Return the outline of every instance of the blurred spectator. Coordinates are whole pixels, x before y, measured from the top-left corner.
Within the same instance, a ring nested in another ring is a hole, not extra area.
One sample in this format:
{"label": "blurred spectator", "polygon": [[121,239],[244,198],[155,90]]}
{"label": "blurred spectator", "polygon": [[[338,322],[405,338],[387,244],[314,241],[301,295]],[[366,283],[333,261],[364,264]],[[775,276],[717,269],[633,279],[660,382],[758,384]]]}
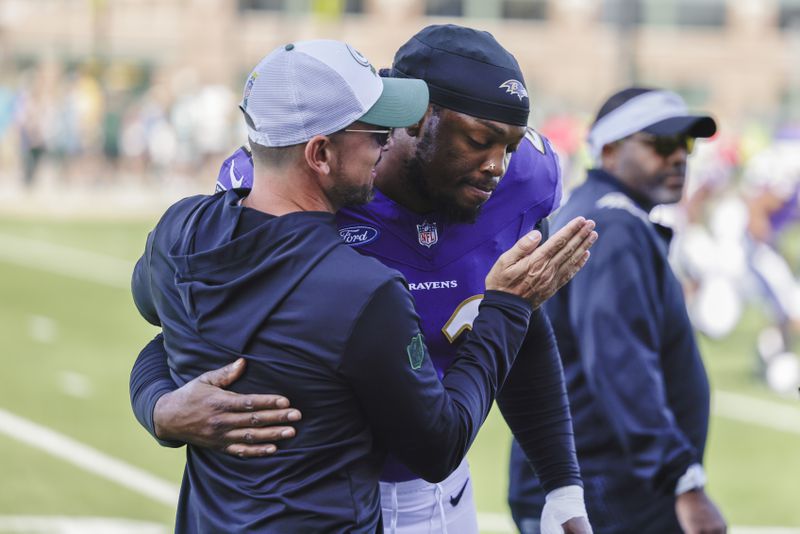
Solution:
{"label": "blurred spectator", "polygon": [[32,185],[40,162],[45,150],[45,135],[44,130],[48,112],[41,71],[25,71],[21,78],[21,85],[16,98],[15,124],[17,129],[23,182],[28,188]]}
{"label": "blurred spectator", "polygon": [[[245,138],[237,125],[237,95],[226,86],[201,84],[191,72],[171,72],[151,78],[149,68],[121,63],[102,66],[94,62],[65,66],[45,61],[18,73],[7,87],[0,87],[0,138],[14,146],[19,155],[19,173],[25,186],[32,186],[42,170],[60,182],[72,183],[76,181],[94,183],[121,175],[163,181],[180,174],[199,180],[209,165],[216,170],[223,155]],[[102,172],[110,167],[114,172]]]}

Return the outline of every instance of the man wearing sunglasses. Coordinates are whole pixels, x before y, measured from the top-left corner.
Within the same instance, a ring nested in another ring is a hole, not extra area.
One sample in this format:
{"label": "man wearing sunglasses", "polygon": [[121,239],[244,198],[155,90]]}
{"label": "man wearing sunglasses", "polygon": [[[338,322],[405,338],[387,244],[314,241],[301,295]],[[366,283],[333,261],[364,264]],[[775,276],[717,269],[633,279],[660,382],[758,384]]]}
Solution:
{"label": "man wearing sunglasses", "polygon": [[533,307],[539,306],[542,290],[535,274],[545,262],[553,265],[552,291],[564,284],[589,259],[587,250],[594,240],[593,223],[580,218],[540,248],[538,232],[526,231],[481,278],[483,298],[471,332],[466,333],[448,372],[439,375],[431,359],[410,294],[400,273],[356,252],[342,241],[333,215],[342,207],[367,204],[391,128],[417,125],[428,109],[427,84],[417,79],[382,79],[360,53],[339,41],[306,41],[281,46],[261,61],[246,82],[242,104],[253,155],[252,188],[184,199],[170,208],[148,238],[146,249],[133,274],[134,300],[143,316],[163,329],[163,342],[169,357],[171,383],[183,384],[242,355],[248,357],[248,372],[234,385],[238,393],[280,392],[304,413],[296,435],[277,455],[249,459],[194,445],[187,446],[187,462],[177,517],[176,532],[374,532],[382,530],[378,480],[388,450],[414,475],[438,481],[457,469],[479,429],[526,336]]}
{"label": "man wearing sunglasses", "polygon": [[[552,222],[555,229],[578,214],[595,219],[602,238],[593,249],[591,263],[546,304],[563,362],[574,424],[578,456],[584,480],[587,509],[597,533],[723,533],[726,527],[720,512],[704,492],[705,476],[702,465],[709,420],[709,385],[685,306],[681,286],[670,268],[667,255],[670,230],[649,221],[648,214],[655,205],[676,203],[681,199],[689,154],[695,138],[711,137],[717,130],[712,117],[690,114],[683,100],[674,92],[630,87],[613,95],[602,106],[590,130],[588,144],[598,166],[589,171],[587,181],[575,190]],[[511,506],[522,533],[537,520],[544,500],[539,483],[517,448],[511,462]]]}
{"label": "man wearing sunglasses", "polygon": [[[342,210],[336,218],[341,238],[356,250],[402,272],[415,299],[427,345],[440,376],[446,374],[458,350],[466,343],[483,293],[483,279],[499,253],[543,220],[560,203],[561,187],[557,157],[547,141],[526,127],[531,106],[518,63],[489,33],[453,25],[434,25],[420,31],[398,50],[392,68],[380,74],[394,78],[424,78],[431,93],[431,105],[419,125],[395,130],[377,169],[375,199],[366,206]],[[501,411],[541,476],[548,493],[549,532],[589,533],[561,367],[549,323],[541,310],[535,310],[526,340],[498,400]],[[294,436],[291,426],[266,426],[275,421],[285,424],[296,410],[273,411],[257,397],[244,398],[197,381],[176,390],[167,373],[161,341],[156,340],[143,351],[132,373],[132,399],[139,418],[154,435],[218,448],[248,456],[271,454],[282,431]],[[444,481],[423,481],[396,456],[390,456],[380,477],[385,531],[395,533],[443,532],[478,533],[478,525],[469,470],[465,462]],[[247,149],[240,149],[223,164],[216,188],[249,188],[252,181],[252,161]],[[553,293],[552,274],[561,268],[549,260],[531,273],[531,280],[540,285],[541,301]],[[217,387],[230,384],[242,370],[230,368],[202,379]],[[557,250],[569,245],[559,234],[547,241]],[[245,398],[258,415],[252,422],[244,407]],[[206,399],[214,399],[216,407],[206,405]],[[207,421],[218,421],[217,431]]]}

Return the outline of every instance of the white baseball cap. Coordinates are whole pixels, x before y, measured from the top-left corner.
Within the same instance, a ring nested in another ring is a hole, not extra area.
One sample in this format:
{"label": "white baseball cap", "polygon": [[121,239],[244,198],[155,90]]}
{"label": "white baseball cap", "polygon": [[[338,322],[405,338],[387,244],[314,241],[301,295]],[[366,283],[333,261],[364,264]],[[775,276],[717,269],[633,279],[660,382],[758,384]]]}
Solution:
{"label": "white baseball cap", "polygon": [[318,135],[327,135],[343,129],[356,120],[382,127],[405,127],[414,124],[424,115],[428,105],[428,88],[424,81],[413,79],[382,79],[365,57],[345,42],[330,40],[313,40],[293,43],[279,47],[262,59],[247,79],[240,107],[245,115],[250,139],[257,144],[269,147],[283,147],[303,143]]}
{"label": "white baseball cap", "polygon": [[637,132],[642,131],[658,136],[667,136],[682,134],[697,138],[712,137],[716,131],[716,123],[711,116],[690,114],[683,98],[676,93],[664,90],[632,87],[617,92],[604,103],[590,129],[588,143],[593,158],[598,162],[604,146],[622,139]]}

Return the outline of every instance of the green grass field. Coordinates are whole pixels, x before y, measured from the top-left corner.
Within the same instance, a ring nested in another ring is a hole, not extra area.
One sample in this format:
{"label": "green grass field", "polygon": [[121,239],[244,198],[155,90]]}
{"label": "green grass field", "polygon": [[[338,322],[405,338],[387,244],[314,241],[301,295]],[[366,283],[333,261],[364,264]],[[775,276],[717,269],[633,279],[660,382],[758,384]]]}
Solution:
{"label": "green grass field", "polygon": [[[137,352],[156,332],[137,315],[128,287],[129,271],[140,252],[152,220],[132,222],[9,220],[0,221],[0,279],[0,351],[5,370],[0,387],[0,412],[13,414],[58,432],[175,485],[179,484],[183,459],[182,450],[160,449],[133,418],[128,401],[128,373]],[[709,489],[732,525],[762,525],[800,527],[800,428],[777,430],[775,420],[789,414],[789,422],[800,420],[800,400],[780,398],[760,385],[753,374],[755,333],[764,321],[757,311],[748,312],[739,331],[721,342],[701,341],[715,391],[747,396],[761,416],[754,418],[729,407],[713,418],[706,460],[711,483]],[[49,437],[25,434],[25,442],[6,426],[0,426],[0,449],[2,481],[0,485],[0,532],[44,532],[7,519],[11,516],[91,516],[139,520],[171,526],[175,509],[145,490],[131,488],[39,448]],[[500,418],[493,413],[470,454],[480,513],[504,515],[509,435]]]}

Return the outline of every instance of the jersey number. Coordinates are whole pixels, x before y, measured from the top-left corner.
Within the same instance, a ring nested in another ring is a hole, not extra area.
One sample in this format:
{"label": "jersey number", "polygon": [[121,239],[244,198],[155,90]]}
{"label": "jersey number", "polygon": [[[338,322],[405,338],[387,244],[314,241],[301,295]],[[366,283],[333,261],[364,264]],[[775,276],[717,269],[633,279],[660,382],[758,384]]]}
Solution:
{"label": "jersey number", "polygon": [[468,298],[463,301],[458,305],[448,321],[447,321],[441,330],[451,344],[466,330],[471,330],[474,320],[478,316],[479,306],[483,298],[482,293]]}

